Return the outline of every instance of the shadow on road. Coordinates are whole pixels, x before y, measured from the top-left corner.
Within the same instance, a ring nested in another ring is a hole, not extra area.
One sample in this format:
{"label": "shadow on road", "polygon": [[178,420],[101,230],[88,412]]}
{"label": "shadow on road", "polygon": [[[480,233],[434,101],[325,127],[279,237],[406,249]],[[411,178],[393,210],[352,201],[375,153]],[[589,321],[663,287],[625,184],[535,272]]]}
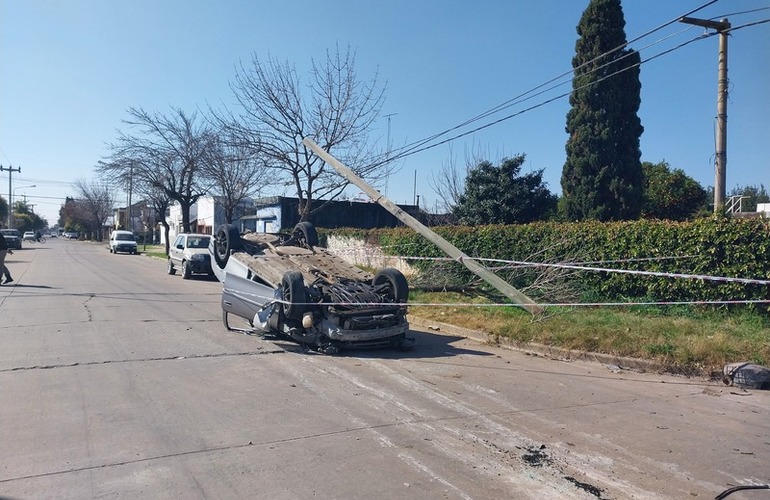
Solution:
{"label": "shadow on road", "polygon": [[29,285],[25,284],[11,283],[13,284],[1,285],[0,288],[31,288],[50,289],[56,288],[54,287],[46,285]]}
{"label": "shadow on road", "polygon": [[[462,341],[461,337],[411,330],[408,335],[415,339],[414,346],[408,350],[401,350],[394,348],[345,349],[335,356],[374,359],[419,359],[444,358],[462,355],[487,356],[495,356],[488,352],[458,347],[452,344]],[[297,353],[306,353],[310,355],[320,355],[318,353],[288,340],[268,338],[264,340],[272,343],[288,352]]]}
{"label": "shadow on road", "polygon": [[395,349],[349,350],[342,351],[342,356],[347,355],[365,358],[400,359],[415,359],[442,358],[462,355],[487,356],[495,356],[488,352],[461,347],[453,345],[462,341],[463,337],[411,330],[408,334],[414,338],[414,347],[406,351]]}

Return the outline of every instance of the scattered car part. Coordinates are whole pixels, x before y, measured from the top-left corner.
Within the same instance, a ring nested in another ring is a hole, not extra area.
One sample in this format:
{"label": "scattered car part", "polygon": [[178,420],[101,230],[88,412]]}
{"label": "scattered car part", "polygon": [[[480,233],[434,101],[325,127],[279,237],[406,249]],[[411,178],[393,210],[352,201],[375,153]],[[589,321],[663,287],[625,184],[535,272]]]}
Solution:
{"label": "scattered car part", "polygon": [[734,363],[725,365],[723,369],[723,382],[727,385],[734,385],[741,388],[764,390],[770,390],[770,369],[759,365],[748,362]]}

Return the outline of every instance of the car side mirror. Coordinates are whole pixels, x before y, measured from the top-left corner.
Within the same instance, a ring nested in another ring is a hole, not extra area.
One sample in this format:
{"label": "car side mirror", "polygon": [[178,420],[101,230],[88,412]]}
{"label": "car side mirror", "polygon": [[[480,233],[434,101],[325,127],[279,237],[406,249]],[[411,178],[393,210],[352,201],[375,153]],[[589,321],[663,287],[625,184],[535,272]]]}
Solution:
{"label": "car side mirror", "polygon": [[184,249],[184,245],[180,244],[175,246],[177,247],[176,248],[180,250],[183,250]]}

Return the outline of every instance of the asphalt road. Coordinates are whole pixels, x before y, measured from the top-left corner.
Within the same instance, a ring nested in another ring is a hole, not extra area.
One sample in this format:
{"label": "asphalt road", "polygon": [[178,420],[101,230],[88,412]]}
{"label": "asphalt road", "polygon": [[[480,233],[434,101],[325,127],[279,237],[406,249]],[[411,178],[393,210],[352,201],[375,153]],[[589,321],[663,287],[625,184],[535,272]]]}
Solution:
{"label": "asphalt road", "polygon": [[[351,352],[335,357],[305,352],[296,346],[225,331],[221,323],[219,282],[204,279],[186,280],[165,274],[165,262],[143,256],[109,254],[105,245],[54,239],[42,245],[28,244],[7,261],[17,283],[0,286],[0,497],[17,499],[70,498],[276,499],[339,498],[415,499],[590,498],[712,498],[730,486],[770,483],[770,391],[744,391],[707,381],[612,370],[600,364],[546,360],[442,334],[416,331],[416,348],[406,353],[387,351]],[[731,498],[770,498],[768,491],[734,494]]]}

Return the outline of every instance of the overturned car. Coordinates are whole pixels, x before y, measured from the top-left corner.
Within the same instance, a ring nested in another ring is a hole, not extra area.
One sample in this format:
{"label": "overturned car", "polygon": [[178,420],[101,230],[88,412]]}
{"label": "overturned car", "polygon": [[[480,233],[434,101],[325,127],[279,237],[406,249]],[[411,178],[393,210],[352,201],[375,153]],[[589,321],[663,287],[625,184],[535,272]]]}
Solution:
{"label": "overturned car", "polygon": [[402,273],[396,269],[386,268],[373,275],[358,268],[318,245],[318,236],[313,224],[301,221],[290,234],[262,233],[241,233],[234,225],[222,225],[211,240],[209,248],[213,260],[212,270],[223,285],[221,305],[224,325],[229,330],[234,330],[228,318],[231,314],[248,321],[250,332],[282,336],[331,355],[343,348],[362,347],[387,347],[408,348],[414,340],[407,336],[409,329],[407,318],[408,283]]}

